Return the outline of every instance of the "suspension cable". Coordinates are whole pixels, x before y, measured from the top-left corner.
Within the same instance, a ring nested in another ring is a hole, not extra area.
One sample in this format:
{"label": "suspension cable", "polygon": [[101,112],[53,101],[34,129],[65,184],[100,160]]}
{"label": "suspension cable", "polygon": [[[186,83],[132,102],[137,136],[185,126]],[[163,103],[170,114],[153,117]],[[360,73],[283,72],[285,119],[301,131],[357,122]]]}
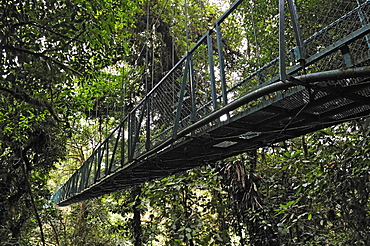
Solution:
{"label": "suspension cable", "polygon": [[[154,86],[155,68],[156,70],[155,65],[155,48],[154,41],[153,39],[152,48],[152,57],[151,66],[152,64],[151,71],[152,69],[151,74],[151,88],[150,86],[151,90]],[[155,25],[152,26],[153,37],[155,37]]]}
{"label": "suspension cable", "polygon": [[185,4],[184,2],[185,8],[185,16],[186,32],[186,50],[189,50],[189,34],[188,19],[188,11],[187,0],[185,0]]}
{"label": "suspension cable", "polygon": [[256,29],[255,24],[254,13],[253,15],[254,7],[254,1],[252,0],[251,5],[250,3],[251,9],[250,7],[251,12],[252,26],[253,27],[254,39],[256,47],[256,53],[258,65],[259,67],[261,63],[260,62],[260,55],[258,43]]}
{"label": "suspension cable", "polygon": [[168,0],[166,0],[166,1],[161,10],[157,18],[156,19],[155,23],[154,21],[154,26],[157,24],[159,20],[162,15],[165,8],[167,6]]}
{"label": "suspension cable", "polygon": [[[162,15],[165,8],[168,2],[168,0],[167,0],[163,6],[160,13],[156,19],[155,23],[154,21],[154,27],[157,24],[159,20]],[[141,56],[144,51],[146,47],[146,42],[142,47],[134,63],[136,65]]]}
{"label": "suspension cable", "polygon": [[146,43],[145,47],[146,51],[145,60],[145,89],[146,95],[149,91],[148,79],[149,73],[148,75],[149,71],[149,46],[148,48],[149,42],[149,10],[150,12],[149,0],[147,0],[147,8],[146,29]]}

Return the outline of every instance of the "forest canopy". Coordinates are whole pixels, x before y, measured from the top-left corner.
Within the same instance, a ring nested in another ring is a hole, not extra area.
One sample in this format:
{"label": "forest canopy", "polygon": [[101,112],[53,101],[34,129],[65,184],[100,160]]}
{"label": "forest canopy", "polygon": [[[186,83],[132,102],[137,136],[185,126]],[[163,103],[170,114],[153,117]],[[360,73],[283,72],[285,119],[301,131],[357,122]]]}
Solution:
{"label": "forest canopy", "polygon": [[[58,207],[50,201],[52,195],[87,159],[92,152],[136,105],[188,51],[203,37],[232,2],[227,1],[175,0],[90,0],[2,0],[0,4],[0,210],[0,245],[254,245],[370,245],[370,166],[369,119],[362,118],[268,146],[255,149],[227,159],[146,183],[66,207]],[[246,76],[275,58],[279,53],[277,27],[274,21],[278,19],[278,1],[254,0],[245,2],[233,17],[224,22],[223,36],[226,76],[229,81]],[[323,27],[319,21],[326,21],[325,8],[317,9],[320,1],[312,0],[299,5],[308,10],[316,11],[315,16],[302,18],[303,22],[309,23],[313,33]],[[204,78],[209,75],[207,64],[200,59],[197,65],[200,88],[209,82]],[[334,1],[331,5],[341,4],[339,10],[345,12],[357,5],[347,1]],[[270,20],[263,19],[264,14],[272,16]]]}

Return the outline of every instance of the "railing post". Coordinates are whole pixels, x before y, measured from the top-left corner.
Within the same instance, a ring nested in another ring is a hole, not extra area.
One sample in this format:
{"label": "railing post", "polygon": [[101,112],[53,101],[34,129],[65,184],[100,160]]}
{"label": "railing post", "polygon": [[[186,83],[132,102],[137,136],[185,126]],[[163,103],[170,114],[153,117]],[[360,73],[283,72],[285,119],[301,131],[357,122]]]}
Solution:
{"label": "railing post", "polygon": [[67,197],[71,196],[70,195],[70,188],[73,176],[72,175],[70,179],[69,179],[64,187],[65,187],[64,198]]}
{"label": "railing post", "polygon": [[69,190],[70,196],[73,195],[74,195],[74,190],[75,190],[74,186],[75,178],[76,174],[75,176],[76,173],[74,173],[72,177],[71,184]]}
{"label": "railing post", "polygon": [[285,0],[279,0],[279,73],[280,79],[282,82],[286,82],[286,58],[285,35],[285,23],[284,19],[285,15]]}
{"label": "railing post", "polygon": [[348,46],[349,45],[343,45],[340,49],[341,53],[343,57],[344,63],[348,68],[353,67],[354,63],[353,65],[351,54],[350,56],[350,50]]}
{"label": "railing post", "polygon": [[73,196],[76,192],[76,180],[77,172],[76,172],[73,174],[72,183],[71,193],[73,193]]}
{"label": "railing post", "polygon": [[221,84],[222,91],[223,105],[225,105],[228,103],[227,100],[227,88],[225,74],[224,65],[224,61],[222,45],[222,37],[221,28],[219,23],[216,23],[216,33],[218,49],[219,63],[220,74]]}
{"label": "railing post", "polygon": [[86,178],[86,161],[80,169],[81,171],[81,178],[79,188],[79,190],[83,190],[84,188],[84,182]]}
{"label": "railing post", "polygon": [[73,174],[70,181],[68,184],[67,189],[67,193],[66,197],[68,197],[72,196],[73,189],[72,185],[73,187],[73,183],[74,177]]}
{"label": "railing post", "polygon": [[150,105],[151,100],[149,95],[146,100],[147,119],[146,120],[146,139],[145,146],[146,150],[149,150],[150,148],[150,130],[151,119],[150,115],[151,115]]}
{"label": "railing post", "polygon": [[121,154],[121,168],[124,165],[125,161],[125,154],[126,150],[125,145],[126,147],[126,142],[127,140],[128,143],[128,139],[126,140],[125,134],[125,126],[127,123],[127,130],[128,128],[129,117],[125,118],[128,119],[122,122],[122,137]]}
{"label": "railing post", "polygon": [[217,100],[216,86],[215,77],[214,67],[213,50],[212,39],[211,35],[211,31],[208,31],[207,36],[208,55],[209,65],[210,79],[211,87],[212,99],[214,111],[218,109]]}
{"label": "railing post", "polygon": [[92,155],[91,166],[90,173],[91,177],[91,181],[89,180],[90,185],[95,182],[95,174],[96,166],[95,162],[96,164],[95,158],[96,160],[97,156],[96,152],[93,152]]}
{"label": "railing post", "polygon": [[192,53],[189,53],[189,77],[190,83],[191,109],[190,121],[193,122],[195,122],[196,118],[196,92],[196,88],[194,76],[193,63],[193,57]]}
{"label": "railing post", "polygon": [[76,185],[76,189],[79,194],[81,190],[81,186],[82,174],[83,174],[81,169],[78,169],[77,172],[78,172]]}
{"label": "railing post", "polygon": [[84,187],[88,187],[89,185],[90,178],[92,165],[92,156],[90,156],[86,161],[87,165],[86,178],[85,182]]}
{"label": "railing post", "polygon": [[174,120],[174,124],[173,129],[172,136],[175,140],[177,137],[177,133],[180,121],[181,114],[182,110],[182,106],[185,92],[187,76],[188,76],[189,68],[189,63],[190,57],[188,54],[185,65],[183,78],[182,81],[180,93],[178,101],[176,115]]}
{"label": "railing post", "polygon": [[[368,23],[367,19],[362,9],[362,7],[359,1],[357,0],[358,8],[358,13],[362,27],[366,26]],[[368,33],[365,37],[367,44],[367,45],[369,48],[370,49],[370,36]],[[370,52],[369,50],[369,55],[370,53]]]}
{"label": "railing post", "polygon": [[[133,139],[132,148],[132,158],[133,158],[135,154],[135,150],[137,142],[139,141],[140,135],[140,131],[141,125],[143,121],[145,113],[146,113],[147,107],[148,106],[146,100],[145,100],[142,105],[142,110],[140,114],[140,117],[138,122],[136,122],[135,127],[136,127],[134,135],[136,137]],[[134,116],[135,118],[135,122],[136,120],[136,116]]]}
{"label": "railing post", "polygon": [[100,177],[100,173],[101,165],[100,167],[102,157],[101,156],[101,150],[100,145],[97,150],[96,149],[98,155],[97,158],[96,166],[95,171],[95,175],[94,182],[96,182]]}
{"label": "railing post", "polygon": [[128,161],[131,162],[133,158],[133,140],[133,120],[132,118],[134,117],[133,114],[135,111],[133,111],[129,114],[128,121]]}
{"label": "railing post", "polygon": [[114,164],[117,150],[119,143],[120,138],[121,138],[120,136],[122,129],[121,123],[119,127],[118,126],[118,131],[117,136],[115,141],[113,150],[111,160],[110,160],[108,173],[110,173],[112,170],[112,168]]}
{"label": "railing post", "polygon": [[105,171],[105,176],[109,174],[110,170],[108,169],[110,169],[109,164],[109,140],[111,139],[107,138],[106,141],[106,157],[105,168],[104,173]]}
{"label": "railing post", "polygon": [[292,22],[293,26],[294,33],[297,44],[297,47],[295,55],[296,60],[299,61],[302,66],[305,66],[304,62],[306,57],[306,53],[304,43],[303,41],[299,23],[299,19],[296,7],[294,0],[287,0],[288,2],[289,9]]}

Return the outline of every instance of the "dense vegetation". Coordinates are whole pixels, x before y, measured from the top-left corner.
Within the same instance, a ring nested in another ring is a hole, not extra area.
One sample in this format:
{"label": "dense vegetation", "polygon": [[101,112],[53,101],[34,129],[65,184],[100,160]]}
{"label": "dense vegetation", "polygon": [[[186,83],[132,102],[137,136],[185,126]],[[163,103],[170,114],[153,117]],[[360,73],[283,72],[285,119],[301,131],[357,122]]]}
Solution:
{"label": "dense vegetation", "polygon": [[[210,1],[190,0],[186,1],[170,0],[147,1],[139,0],[62,0],[2,0],[0,4],[0,128],[0,245],[262,245],[370,245],[370,166],[369,120],[361,119],[253,151],[216,163],[91,200],[60,209],[49,201],[52,193],[83,163],[94,148],[122,118],[160,79],[203,34],[222,13],[222,5]],[[251,6],[245,4],[243,18],[232,19],[231,22],[240,22],[245,29],[225,29],[228,38],[225,42],[226,58],[231,62],[238,60],[232,67],[246,74],[273,58],[276,46],[269,48],[277,39],[260,15],[261,9],[275,16],[277,4],[264,0],[255,0]],[[248,50],[242,55],[236,45],[242,43],[241,32],[248,40]],[[248,59],[249,66],[243,66],[243,59]]]}

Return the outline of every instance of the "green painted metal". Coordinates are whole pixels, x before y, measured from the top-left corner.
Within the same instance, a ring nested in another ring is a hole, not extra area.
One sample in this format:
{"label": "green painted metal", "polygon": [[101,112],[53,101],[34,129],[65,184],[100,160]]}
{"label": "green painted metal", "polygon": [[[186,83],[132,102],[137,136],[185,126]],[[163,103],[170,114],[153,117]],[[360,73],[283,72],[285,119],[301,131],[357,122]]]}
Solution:
{"label": "green painted metal", "polygon": [[[131,154],[134,158],[135,153],[134,153],[138,142],[140,137],[140,131],[142,123],[143,123],[144,117],[146,113],[149,109],[148,108],[148,102],[147,104],[148,98],[146,98],[142,103],[142,107],[144,108],[140,111],[140,116],[139,121],[137,121],[135,125],[136,125],[134,141],[132,146],[132,150]],[[136,120],[136,116],[134,116],[135,121]],[[146,134],[145,136],[147,136]]]}
{"label": "green painted metal", "polygon": [[223,51],[222,44],[222,38],[221,27],[219,23],[217,23],[216,26],[216,34],[218,50],[219,68],[220,76],[220,80],[221,84],[222,92],[223,105],[226,105],[228,103],[227,96],[227,89],[225,73],[225,68]]}
{"label": "green painted metal", "polygon": [[210,81],[212,97],[213,109],[216,110],[217,110],[218,106],[217,99],[216,85],[215,72],[215,68],[213,54],[213,48],[212,41],[211,32],[210,30],[207,34],[207,39],[208,57],[209,69],[210,77]]}
{"label": "green painted metal", "polygon": [[289,8],[290,16],[291,16],[292,24],[297,45],[297,48],[293,50],[295,50],[295,57],[297,61],[304,62],[304,60],[306,56],[305,48],[303,40],[300,26],[299,19],[297,12],[296,4],[295,4],[294,0],[287,0]]}
{"label": "green painted metal", "polygon": [[190,87],[191,105],[191,109],[190,120],[191,122],[195,122],[196,118],[196,100],[195,102],[196,95],[196,91],[195,93],[196,87],[194,75],[194,70],[193,57],[191,53],[189,53],[188,56],[190,62],[189,65],[189,73]]}
{"label": "green painted metal", "polygon": [[184,97],[189,70],[190,62],[190,57],[188,54],[186,61],[185,67],[182,80],[180,94],[179,92],[179,97],[177,105],[176,115],[174,121],[173,132],[172,136],[175,140],[177,137],[177,133],[180,121],[181,113],[182,113]]}
{"label": "green painted metal", "polygon": [[286,70],[286,50],[285,25],[285,0],[279,0],[279,77],[281,81],[286,82],[287,77]]}
{"label": "green painted metal", "polygon": [[[365,13],[364,15],[364,13],[363,8],[362,10],[363,6],[363,5],[360,4],[358,0],[357,1],[358,7],[359,7],[357,12],[361,22],[361,24],[363,27],[369,24],[368,23]],[[368,47],[370,48],[370,35],[366,35],[365,37],[367,42]]]}
{"label": "green painted metal", "polygon": [[133,155],[134,151],[133,146],[133,137],[134,139],[133,132],[134,132],[133,125],[135,124],[131,123],[134,121],[134,117],[136,117],[131,112],[128,116],[128,160],[130,163],[133,159]]}
{"label": "green painted metal", "polygon": [[[284,23],[285,13],[285,1],[279,0],[280,15],[279,36],[280,56],[261,67],[235,84],[229,83],[226,78],[222,40],[222,29],[227,27],[224,23],[227,18],[235,12],[244,1],[238,0],[215,22],[214,29],[209,30],[122,121],[117,128],[113,130],[104,142],[100,144],[81,167],[55,194],[52,199],[55,203],[65,205],[91,197],[110,192],[112,190],[99,190],[95,192],[94,188],[113,178],[117,179],[127,169],[134,170],[148,160],[155,157],[157,153],[181,141],[186,142],[188,138],[200,132],[222,126],[224,123],[220,121],[220,117],[226,114],[230,118],[239,116],[233,112],[253,101],[290,88],[295,87],[301,92],[306,84],[319,91],[325,90],[327,81],[370,77],[370,67],[358,59],[357,50],[359,45],[366,44],[362,48],[369,54],[369,47],[368,38],[370,31],[370,26],[366,20],[370,14],[370,1],[366,1],[330,23],[304,40],[301,32],[297,9],[293,0],[287,0],[296,47],[287,47],[285,33],[288,23]],[[327,43],[314,52],[307,49],[337,30],[349,20],[356,22],[352,25],[353,29],[342,35],[337,35],[337,39],[331,43]],[[209,75],[204,79],[210,81],[208,88],[202,88],[206,91],[200,91],[199,80],[196,68],[199,56],[204,49]],[[345,66],[336,69],[331,69],[326,59],[330,60],[333,55],[339,56]],[[280,93],[274,96],[273,100],[265,100],[260,102],[261,107],[282,99],[287,96]],[[322,64],[318,72],[314,70],[308,74],[303,73],[318,64]],[[289,65],[284,56],[290,52],[294,58]],[[257,80],[257,85],[245,92],[243,88],[253,83]],[[262,133],[254,134],[253,132],[249,135],[255,138],[261,137]],[[212,43],[215,38],[217,43],[217,49],[213,50]],[[250,113],[258,113],[259,107],[255,107]],[[117,183],[117,190],[121,187]],[[222,105],[217,104],[222,101]],[[215,62],[214,57],[218,58]]]}
{"label": "green painted metal", "polygon": [[150,148],[150,132],[151,116],[149,108],[150,110],[150,105],[151,99],[148,97],[146,101],[146,108],[147,113],[146,118],[147,116],[146,123],[146,137],[145,146],[146,150],[149,150]]}

